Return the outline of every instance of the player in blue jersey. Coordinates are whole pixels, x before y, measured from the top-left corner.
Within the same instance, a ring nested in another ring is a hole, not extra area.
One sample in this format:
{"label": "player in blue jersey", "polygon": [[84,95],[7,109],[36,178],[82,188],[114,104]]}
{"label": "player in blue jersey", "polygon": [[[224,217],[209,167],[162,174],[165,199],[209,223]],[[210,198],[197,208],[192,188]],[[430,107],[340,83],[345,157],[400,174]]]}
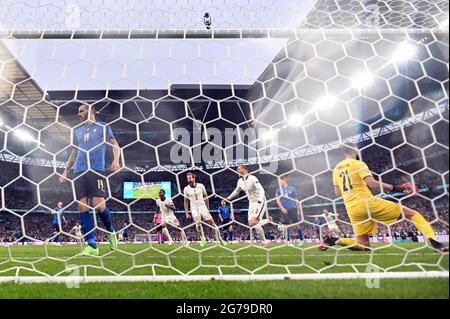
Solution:
{"label": "player in blue jersey", "polygon": [[60,182],[63,183],[72,167],[74,168],[75,178],[74,183],[75,191],[83,234],[88,245],[83,252],[85,254],[98,256],[99,254],[94,233],[94,225],[90,216],[89,209],[89,200],[92,207],[94,207],[107,231],[111,250],[117,250],[117,239],[112,222],[111,214],[105,203],[106,191],[106,181],[104,174],[106,169],[105,164],[106,142],[110,143],[113,147],[114,158],[111,167],[112,171],[118,171],[120,168],[120,155],[121,151],[111,129],[107,123],[96,121],[95,113],[95,107],[85,104],[81,104],[78,111],[78,116],[83,125],[74,130],[73,139],[74,146],[62,176],[60,178]]}
{"label": "player in blue jersey", "polygon": [[222,225],[227,225],[223,230],[223,239],[226,241],[232,241],[234,238],[234,230],[232,224],[230,223],[231,219],[231,212],[230,207],[225,203],[227,202],[222,202],[221,206],[219,208],[219,218],[221,222]]}
{"label": "player in blue jersey", "polygon": [[53,242],[57,243],[59,245],[61,241],[60,240],[60,236],[59,234],[62,230],[62,221],[66,227],[68,225],[67,221],[63,215],[64,213],[62,209],[63,205],[62,201],[58,202],[57,206],[52,212],[53,217],[52,222],[52,236],[55,236],[53,240]]}
{"label": "player in blue jersey", "polygon": [[122,236],[124,241],[128,241],[129,239],[129,232],[128,223],[125,222],[123,228],[124,226]]}
{"label": "player in blue jersey", "polygon": [[287,177],[283,176],[279,178],[280,187],[276,189],[276,201],[281,210],[283,219],[283,223],[287,226],[287,240],[290,241],[291,239],[291,225],[295,224],[295,225],[299,239],[299,244],[301,247],[304,243],[304,239],[302,230],[299,223],[300,208],[298,200],[299,200],[297,193],[296,188],[288,185]]}

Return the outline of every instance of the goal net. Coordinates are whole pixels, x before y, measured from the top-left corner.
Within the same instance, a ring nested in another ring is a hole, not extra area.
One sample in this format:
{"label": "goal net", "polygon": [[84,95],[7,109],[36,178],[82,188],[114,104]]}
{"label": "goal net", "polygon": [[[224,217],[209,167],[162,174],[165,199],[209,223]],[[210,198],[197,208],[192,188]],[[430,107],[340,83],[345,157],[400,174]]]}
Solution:
{"label": "goal net", "polygon": [[[448,3],[444,1],[359,1],[348,0],[272,1],[121,1],[111,5],[95,1],[59,1],[53,5],[36,0],[27,2],[5,1],[0,7],[0,282],[56,282],[76,279],[90,281],[208,280],[212,278],[236,280],[293,278],[306,279],[385,277],[389,278],[448,277],[448,254],[433,250],[429,243],[430,229],[411,218],[411,211],[420,213],[431,226],[434,239],[448,246],[448,39]],[[358,178],[336,173],[336,165],[345,158],[341,148],[344,143],[355,143],[360,160],[368,165],[357,176],[373,174],[380,187],[372,193],[383,206],[373,206],[364,185],[352,185]],[[265,191],[257,200],[242,193],[228,200],[240,179],[237,168],[244,164]],[[188,173],[192,171],[206,190],[188,197]],[[79,117],[83,106],[94,111],[96,123],[103,123],[100,136],[87,118]],[[173,211],[162,205],[163,214],[158,217],[156,202],[162,190],[173,203]],[[381,188],[381,182],[393,185],[413,184],[411,193]],[[83,251],[94,234],[99,255],[86,256]],[[62,183],[71,154],[85,158],[85,169],[78,159]],[[99,190],[105,193],[105,203],[111,214],[112,227],[102,211]],[[80,220],[80,209],[87,209],[93,228],[86,233],[86,212]],[[200,195],[208,199],[209,211],[201,211],[202,201],[192,199]],[[367,239],[365,252],[354,241],[358,234]],[[119,239],[117,249],[109,249],[114,231]],[[330,237],[345,238],[331,246]],[[193,218],[197,213],[204,217],[198,225]],[[351,209],[350,201],[358,202],[358,209]],[[120,168],[111,165],[118,157]]]}

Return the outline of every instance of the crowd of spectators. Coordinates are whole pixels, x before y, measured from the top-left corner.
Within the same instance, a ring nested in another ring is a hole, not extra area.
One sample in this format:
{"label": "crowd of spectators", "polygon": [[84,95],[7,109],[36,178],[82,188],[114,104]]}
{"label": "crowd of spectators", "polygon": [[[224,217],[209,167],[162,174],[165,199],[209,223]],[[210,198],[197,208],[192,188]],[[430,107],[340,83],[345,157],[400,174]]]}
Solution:
{"label": "crowd of spectators", "polygon": [[[14,241],[20,235],[39,240],[45,240],[51,236],[51,219],[50,210],[61,200],[66,206],[65,211],[76,211],[76,204],[70,183],[60,184],[52,168],[42,166],[21,164],[1,161],[0,187],[4,188],[0,195],[0,202],[4,203],[4,209],[0,211],[0,241]],[[375,145],[363,149],[362,158],[373,172],[385,182],[396,184],[403,181],[412,181],[421,189],[421,196],[415,196],[401,202],[424,214],[427,219],[434,222],[433,226],[438,234],[448,234],[448,189],[448,175],[438,174],[448,171],[448,151],[441,148],[434,148],[427,151],[424,159],[421,152],[406,146],[393,152]],[[280,221],[280,213],[274,199],[276,190],[279,186],[277,176],[296,168],[297,172],[287,174],[290,185],[295,186],[300,197],[304,220],[302,226],[305,237],[311,239],[317,238],[316,226],[308,215],[318,214],[326,205],[330,211],[336,210],[339,214],[339,225],[346,236],[351,236],[353,231],[342,205],[337,205],[337,209],[330,206],[332,200],[336,199],[332,183],[332,172],[330,167],[334,166],[338,159],[329,154],[329,160],[322,152],[289,161],[279,162],[279,170],[273,174],[268,174],[254,166],[250,166],[266,191],[270,216],[275,223]],[[123,182],[128,181],[170,181],[172,185],[173,200],[178,210],[183,211],[183,201],[182,190],[187,184],[184,174],[168,172],[150,172],[141,176],[129,170],[110,176],[109,181],[110,196],[106,203],[112,212],[115,229],[121,229],[125,222],[129,223],[130,238],[155,228],[152,217],[156,208],[155,201],[151,199],[129,200],[123,198]],[[217,209],[222,198],[228,196],[236,186],[238,176],[230,171],[209,170],[198,174],[198,181],[204,184],[210,195],[210,204],[214,218],[218,221]],[[400,222],[391,227],[391,234],[397,238],[410,238],[418,235],[410,222]],[[247,199],[240,199],[233,202],[234,220],[244,225],[248,222],[245,209],[248,205]],[[249,229],[236,223],[236,239],[244,240],[249,238]],[[268,237],[273,239],[280,237],[277,227],[269,223],[265,228]],[[67,213],[68,227],[63,230],[68,232],[78,219],[77,213]],[[190,227],[185,230],[188,238],[195,239],[197,235],[194,227]],[[186,220],[183,213],[176,214],[184,228],[193,220]],[[385,227],[380,226],[379,233],[383,236],[390,235]],[[213,238],[213,231],[205,227],[209,237]],[[105,233],[98,232],[99,239],[107,238]],[[65,235],[65,240],[76,240]],[[24,222],[22,228],[21,215]],[[177,239],[179,234],[174,234]]]}
{"label": "crowd of spectators", "polygon": [[[38,210],[24,214],[20,213],[13,214],[5,211],[0,213],[0,242],[13,242],[23,237],[31,240],[44,241],[52,237],[52,223],[53,217],[49,211]],[[153,220],[154,213],[144,212],[134,212],[130,213],[116,213],[112,215],[114,227],[118,231],[128,227],[130,240],[136,239],[136,235],[156,235],[158,230]],[[414,204],[409,203],[408,206],[422,213],[432,224],[437,235],[448,235],[449,231],[448,222],[448,202],[438,203],[433,207],[426,201],[417,200]],[[322,235],[328,231],[325,221],[321,218],[317,218],[310,216],[321,214],[323,207],[313,207],[303,210],[303,218],[301,225],[305,239],[316,240],[319,236],[317,224],[320,224]],[[411,239],[420,235],[410,221],[403,220],[389,227],[379,225],[378,230],[381,237],[393,237],[397,239]],[[278,226],[283,224],[280,211],[276,209],[271,209],[266,217],[269,222],[264,227],[267,237],[272,240],[284,239],[285,234],[281,232]],[[247,214],[236,209],[234,217],[235,240],[242,241],[250,239],[250,232],[247,226]],[[335,211],[339,214],[337,223],[344,236],[353,237],[353,229],[350,224],[343,205],[338,205]],[[191,219],[186,219],[184,213],[178,213],[177,217],[189,240],[193,241],[198,240],[197,232]],[[78,214],[74,212],[64,214],[68,224],[61,224],[63,232],[68,233],[79,220]],[[99,228],[95,232],[99,241],[106,241],[106,233]],[[180,230],[171,227],[171,232],[175,240],[181,240]],[[209,239],[214,239],[213,229],[205,225],[204,227],[206,235]],[[61,240],[68,241],[76,241],[75,237],[63,235]],[[218,213],[214,212],[212,214],[216,224],[220,225]],[[296,232],[292,230],[292,239],[298,239]],[[328,207],[329,211],[333,211],[333,207]],[[101,221],[98,226],[102,227]],[[24,227],[22,229],[22,218]]]}

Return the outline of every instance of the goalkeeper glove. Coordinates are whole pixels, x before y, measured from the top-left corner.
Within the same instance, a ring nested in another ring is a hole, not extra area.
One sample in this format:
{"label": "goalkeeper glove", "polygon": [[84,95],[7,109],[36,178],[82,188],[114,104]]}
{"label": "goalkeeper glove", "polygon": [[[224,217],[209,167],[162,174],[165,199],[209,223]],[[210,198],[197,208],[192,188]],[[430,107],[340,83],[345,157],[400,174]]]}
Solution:
{"label": "goalkeeper glove", "polygon": [[411,183],[408,182],[401,185],[393,185],[393,187],[392,191],[395,192],[412,193],[415,189],[416,193],[419,192],[419,188],[416,186],[411,184]]}

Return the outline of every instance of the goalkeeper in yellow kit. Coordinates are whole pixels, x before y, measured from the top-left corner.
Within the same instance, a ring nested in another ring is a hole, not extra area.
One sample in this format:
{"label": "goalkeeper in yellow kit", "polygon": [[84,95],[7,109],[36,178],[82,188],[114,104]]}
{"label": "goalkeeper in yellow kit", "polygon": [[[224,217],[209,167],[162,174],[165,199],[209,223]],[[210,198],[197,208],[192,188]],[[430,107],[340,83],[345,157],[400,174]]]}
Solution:
{"label": "goalkeeper in yellow kit", "polygon": [[396,203],[373,196],[371,189],[378,190],[381,186],[383,191],[388,192],[402,192],[408,195],[414,193],[414,187],[411,183],[406,183],[402,185],[393,185],[380,182],[375,180],[367,165],[358,159],[358,148],[353,144],[348,143],[340,147],[347,158],[337,164],[333,172],[333,181],[335,192],[337,196],[342,196],[347,212],[354,229],[355,237],[356,241],[349,238],[338,238],[330,236],[325,236],[323,243],[318,249],[325,250],[330,246],[336,245],[347,246],[353,250],[368,250],[370,245],[369,235],[377,233],[377,223],[381,223],[387,225],[391,225],[403,217],[411,221],[414,225],[423,235],[433,248],[441,252],[448,252],[448,247],[438,242],[435,234],[431,226],[420,213],[411,209]]}

